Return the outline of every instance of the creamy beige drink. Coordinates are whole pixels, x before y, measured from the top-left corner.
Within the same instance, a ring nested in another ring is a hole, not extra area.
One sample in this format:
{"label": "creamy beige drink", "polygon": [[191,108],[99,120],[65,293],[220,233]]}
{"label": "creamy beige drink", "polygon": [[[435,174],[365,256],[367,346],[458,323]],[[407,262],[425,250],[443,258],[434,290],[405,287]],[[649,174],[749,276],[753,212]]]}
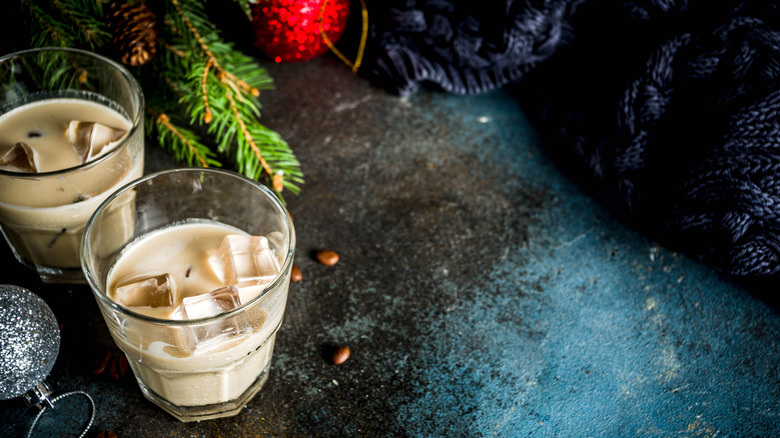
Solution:
{"label": "creamy beige drink", "polygon": [[85,224],[98,205],[111,193],[123,185],[143,174],[143,138],[141,132],[132,132],[132,121],[118,111],[93,99],[83,98],[48,98],[27,103],[0,115],[0,158],[0,191],[0,223],[7,238],[19,257],[36,267],[53,268],[79,268],[79,246]]}
{"label": "creamy beige drink", "polygon": [[[118,190],[101,204],[87,223],[80,253],[84,277],[92,290],[112,337],[127,356],[142,392],[147,399],[181,421],[197,421],[237,415],[266,382],[277,330],[281,324],[289,287],[295,247],[295,234],[290,215],[275,194],[262,184],[234,172],[218,169],[180,168],[147,175]],[[130,221],[117,221],[115,211],[131,211]]]}
{"label": "creamy beige drink", "polygon": [[[277,330],[281,324],[287,294],[271,294],[259,297],[278,276],[283,257],[272,248],[273,242],[263,236],[251,236],[240,230],[217,222],[198,220],[171,225],[139,237],[124,248],[109,271],[107,281],[107,295],[114,301],[133,312],[154,318],[170,320],[171,324],[162,325],[153,323],[125,326],[121,335],[113,334],[116,342],[126,354],[142,389],[180,408],[248,400],[260,388],[266,379]],[[202,320],[202,324],[177,324],[173,321]],[[289,280],[288,276],[279,287],[287,289]]]}

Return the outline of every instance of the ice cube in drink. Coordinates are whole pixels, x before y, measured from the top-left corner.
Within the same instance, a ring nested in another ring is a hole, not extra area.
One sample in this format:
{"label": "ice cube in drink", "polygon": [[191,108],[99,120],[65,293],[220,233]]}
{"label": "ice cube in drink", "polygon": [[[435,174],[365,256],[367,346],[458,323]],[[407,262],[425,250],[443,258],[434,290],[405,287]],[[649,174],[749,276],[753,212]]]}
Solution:
{"label": "ice cube in drink", "polygon": [[265,286],[269,285],[279,272],[279,263],[265,236],[227,235],[223,240],[217,253],[209,259],[210,264],[216,275],[225,285],[237,285],[241,303],[247,303],[260,294]]}
{"label": "ice cube in drink", "polygon": [[115,146],[119,140],[123,138],[127,131],[123,129],[107,126],[97,122],[87,121],[73,120],[68,124],[67,133],[67,138],[69,143],[73,146],[75,151],[80,158],[82,163],[92,161]]}
{"label": "ice cube in drink", "polygon": [[170,275],[166,274],[147,276],[124,281],[116,287],[112,299],[122,305],[128,307],[171,307],[174,303],[173,292],[174,288],[171,282]]}
{"label": "ice cube in drink", "polygon": [[[193,355],[205,354],[213,350],[225,349],[230,347],[234,343],[241,340],[240,337],[252,331],[252,326],[246,322],[244,315],[236,315],[236,317],[207,322],[191,327],[187,346]],[[237,286],[228,286],[207,293],[184,298],[180,307],[182,316],[186,319],[200,319],[218,315],[240,306]]]}
{"label": "ice cube in drink", "polygon": [[186,319],[199,319],[217,315],[237,307],[240,305],[237,288],[234,286],[227,286],[207,293],[183,298],[181,306],[184,315]]}
{"label": "ice cube in drink", "polygon": [[263,236],[229,235],[223,239],[218,251],[210,260],[212,268],[223,283],[229,285],[271,278],[278,272],[278,263],[268,263],[269,255],[273,258],[270,249],[267,238]]}
{"label": "ice cube in drink", "polygon": [[29,145],[23,142],[17,142],[0,157],[0,168],[6,169],[10,171],[29,173],[36,173],[37,171],[35,152]]}

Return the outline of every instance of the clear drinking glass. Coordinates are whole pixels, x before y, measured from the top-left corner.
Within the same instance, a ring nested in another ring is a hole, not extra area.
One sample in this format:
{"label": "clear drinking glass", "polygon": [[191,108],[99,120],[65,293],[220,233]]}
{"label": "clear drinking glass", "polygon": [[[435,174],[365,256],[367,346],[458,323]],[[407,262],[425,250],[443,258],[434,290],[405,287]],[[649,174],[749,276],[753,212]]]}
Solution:
{"label": "clear drinking glass", "polygon": [[[0,229],[18,261],[38,273],[43,282],[84,283],[79,261],[79,246],[86,222],[97,207],[111,192],[143,175],[144,148],[143,117],[144,100],[141,88],[131,74],[116,62],[90,52],[67,48],[46,48],[14,53],[0,57],[0,132],[10,133],[16,122],[2,123],[21,110],[32,107],[50,111],[67,100],[96,105],[96,112],[117,112],[129,128],[126,135],[116,147],[92,161],[60,170],[37,173],[24,173],[0,169]],[[8,150],[16,141],[29,141],[28,138],[5,139],[0,146],[0,152]],[[34,119],[27,137],[39,136]],[[65,110],[68,116],[78,118],[79,113]]]}
{"label": "clear drinking glass", "polygon": [[[274,194],[263,185],[233,172],[216,169],[187,168],[164,171],[146,176],[119,190],[99,206],[87,225],[81,251],[83,270],[114,340],[126,355],[144,396],[181,421],[195,421],[236,415],[259,390],[267,379],[276,333],[282,322],[288,292],[295,245],[295,234],[289,213]],[[116,303],[108,294],[115,266],[137,243],[180,224],[216,223],[239,229],[252,236],[265,236],[279,263],[279,272],[266,283],[256,297],[225,313],[200,319],[180,320],[154,317]]]}

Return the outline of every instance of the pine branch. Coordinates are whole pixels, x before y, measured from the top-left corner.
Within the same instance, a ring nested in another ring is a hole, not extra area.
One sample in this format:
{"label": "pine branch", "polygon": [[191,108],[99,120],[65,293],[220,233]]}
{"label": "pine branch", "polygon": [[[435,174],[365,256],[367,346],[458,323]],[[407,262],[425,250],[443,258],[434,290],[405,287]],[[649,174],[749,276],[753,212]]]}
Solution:
{"label": "pine branch", "polygon": [[[222,159],[229,160],[235,170],[253,179],[264,182],[275,190],[281,199],[283,189],[297,195],[304,181],[298,160],[283,138],[259,122],[261,106],[257,98],[262,90],[274,89],[272,79],[255,60],[235,49],[232,43],[224,41],[216,28],[210,21],[200,0],[156,0],[153,5],[159,26],[157,54],[148,65],[131,69],[141,84],[147,98],[146,133],[172,154],[176,160],[192,166],[222,166]],[[21,0],[22,7],[30,16],[30,41],[33,46],[66,46],[92,49],[108,56],[115,55],[102,2],[94,0]]]}
{"label": "pine branch", "polygon": [[156,136],[161,145],[168,145],[176,160],[185,162],[190,166],[210,167],[213,166],[220,167],[221,163],[215,159],[215,154],[208,146],[203,143],[200,136],[192,130],[186,127],[179,125],[172,121],[166,113],[159,113],[153,110],[149,110],[153,117],[146,124],[149,136]]}
{"label": "pine branch", "polygon": [[32,39],[31,43],[33,47],[40,47],[48,45],[63,46],[76,46],[77,43],[73,37],[74,33],[68,23],[58,20],[43,7],[33,0],[22,0],[22,4],[29,10],[32,19],[31,28]]}
{"label": "pine branch", "polygon": [[49,2],[30,0],[22,0],[22,5],[29,10],[32,20],[32,46],[37,47],[49,45],[73,47],[85,47],[93,50],[109,41],[110,37],[103,15],[101,2],[92,0],[53,0]]}
{"label": "pine branch", "polygon": [[93,0],[52,0],[52,4],[61,12],[64,18],[71,22],[78,31],[75,35],[78,37],[92,49],[102,46],[110,40],[111,35],[108,31],[108,27],[104,20],[95,18],[104,16],[102,2]]}
{"label": "pine branch", "polygon": [[[213,26],[205,18],[201,2],[189,0],[170,0],[174,10],[169,16],[178,35],[176,49],[182,51],[186,47],[202,54],[202,61],[190,64],[187,78],[190,88],[198,93],[185,93],[180,102],[186,105],[192,116],[192,122],[208,125],[208,134],[216,134],[219,152],[234,158],[239,171],[252,179],[264,179],[279,193],[285,188],[298,194],[298,187],[303,181],[298,162],[283,139],[259,123],[259,105],[255,99],[261,89],[271,88],[270,78],[247,57],[234,50],[231,45],[220,40]],[[280,152],[284,153],[284,159],[279,161]]]}

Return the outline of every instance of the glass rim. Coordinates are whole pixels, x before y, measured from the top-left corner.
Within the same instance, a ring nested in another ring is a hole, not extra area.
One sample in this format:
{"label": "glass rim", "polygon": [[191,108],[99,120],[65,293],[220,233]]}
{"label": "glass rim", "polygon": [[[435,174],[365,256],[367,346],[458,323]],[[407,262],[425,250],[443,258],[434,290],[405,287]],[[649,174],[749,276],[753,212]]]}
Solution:
{"label": "glass rim", "polygon": [[[269,292],[276,289],[284,279],[283,274],[291,269],[294,254],[296,239],[294,227],[289,213],[276,195],[266,186],[237,172],[215,168],[200,168],[191,167],[168,169],[149,174],[130,182],[113,193],[99,205],[86,224],[80,248],[81,269],[94,296],[102,303],[117,312],[148,323],[171,326],[186,326],[207,323],[229,317],[240,312],[266,297]],[[183,320],[177,320],[155,317],[135,312],[110,299],[105,293],[98,292],[97,282],[85,263],[87,252],[87,237],[99,213],[105,210],[109,203],[123,194],[153,178],[179,173],[211,173],[231,177],[249,184],[262,192],[271,199],[273,204],[285,218],[284,224],[289,230],[287,241],[288,248],[281,266],[273,281],[266,286],[260,294],[248,302],[223,313],[203,318]]]}
{"label": "glass rim", "polygon": [[121,144],[94,160],[63,169],[45,172],[28,173],[24,172],[16,172],[0,169],[0,175],[31,180],[54,177],[59,177],[76,171],[93,167],[117,154],[139,128],[143,116],[145,105],[145,98],[141,86],[132,74],[121,64],[105,56],[86,50],[68,47],[43,47],[18,51],[0,56],[0,65],[12,59],[37,53],[48,52],[69,52],[97,60],[105,63],[118,71],[124,79],[129,82],[138,98],[139,107],[136,115],[130,118],[132,125]]}

